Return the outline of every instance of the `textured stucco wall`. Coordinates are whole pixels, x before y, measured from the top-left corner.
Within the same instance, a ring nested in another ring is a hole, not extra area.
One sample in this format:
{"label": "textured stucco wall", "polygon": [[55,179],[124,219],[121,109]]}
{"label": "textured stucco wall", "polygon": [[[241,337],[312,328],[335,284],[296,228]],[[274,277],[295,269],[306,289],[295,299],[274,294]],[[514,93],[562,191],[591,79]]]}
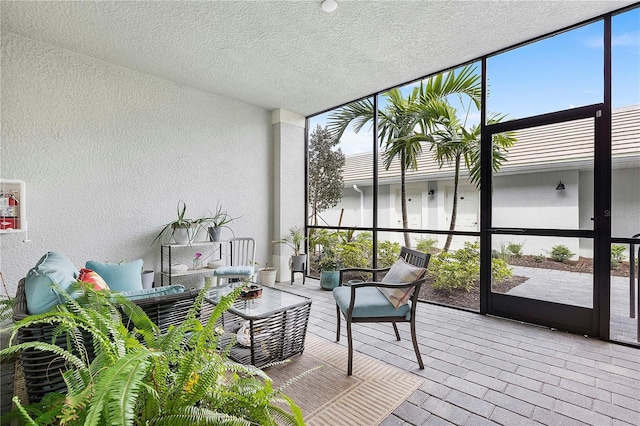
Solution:
{"label": "textured stucco wall", "polygon": [[87,260],[115,261],[143,258],[147,268],[159,269],[159,248],[150,244],[161,226],[174,218],[178,199],[187,202],[189,216],[198,216],[214,209],[218,200],[233,216],[243,216],[231,225],[237,236],[253,236],[257,242],[258,259],[265,259],[270,251],[269,236],[270,217],[269,202],[272,175],[271,154],[271,113],[263,109],[210,94],[52,46],[9,34],[2,33],[1,98],[2,135],[0,177],[25,180],[27,186],[29,242],[23,242],[24,234],[0,235],[0,267],[12,295],[19,279],[49,250],[61,251],[79,267]]}

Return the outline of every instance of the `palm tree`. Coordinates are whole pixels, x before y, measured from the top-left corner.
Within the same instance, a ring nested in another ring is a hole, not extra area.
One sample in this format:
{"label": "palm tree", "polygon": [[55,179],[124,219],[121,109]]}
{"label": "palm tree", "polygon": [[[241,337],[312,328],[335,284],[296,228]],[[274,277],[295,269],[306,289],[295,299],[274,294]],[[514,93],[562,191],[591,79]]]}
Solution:
{"label": "palm tree", "polygon": [[[458,194],[461,165],[462,159],[468,171],[471,183],[475,185],[476,189],[480,190],[480,173],[481,129],[479,125],[473,125],[469,130],[458,120],[455,109],[450,108],[449,114],[440,118],[441,129],[427,134],[415,135],[414,140],[422,140],[430,142],[433,155],[440,168],[446,164],[454,166],[454,188],[452,212],[449,231],[455,230],[458,206]],[[496,173],[506,159],[507,150],[517,141],[512,132],[493,135],[492,148],[492,168]],[[506,116],[502,115],[492,114],[488,120],[488,124],[499,122]],[[453,236],[450,232],[447,237],[443,250],[445,253],[450,247]]]}
{"label": "palm tree", "polygon": [[[414,139],[417,127],[424,136],[435,124],[448,105],[447,97],[451,95],[467,96],[479,107],[481,92],[480,76],[475,73],[477,67],[465,66],[457,73],[452,71],[432,77],[422,82],[404,99],[400,89],[393,89],[383,94],[386,99],[385,107],[378,109],[378,139],[384,155],[383,163],[387,171],[397,158],[400,162],[402,221],[404,230],[408,228],[405,179],[407,170],[417,170],[417,159],[422,150],[422,142],[418,139]],[[372,100],[368,98],[347,105],[330,114],[327,126],[332,137],[337,140],[341,137],[351,123],[356,134],[367,124],[373,123],[374,111]],[[404,232],[405,246],[411,247],[409,234]],[[424,107],[416,110],[415,106]],[[423,115],[416,116],[418,112]],[[430,112],[430,116],[425,115]]]}

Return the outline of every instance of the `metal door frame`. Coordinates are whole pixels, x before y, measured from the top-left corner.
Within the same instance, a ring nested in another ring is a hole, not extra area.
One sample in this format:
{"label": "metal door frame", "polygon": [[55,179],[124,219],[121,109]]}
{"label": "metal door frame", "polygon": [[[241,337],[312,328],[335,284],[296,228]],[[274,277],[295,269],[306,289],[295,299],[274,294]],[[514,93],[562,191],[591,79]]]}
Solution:
{"label": "metal door frame", "polygon": [[[605,110],[605,104],[600,103],[558,112],[484,126],[482,134],[482,188],[492,188],[491,149],[492,134],[564,122],[590,118],[594,120],[594,225],[593,230],[536,229],[532,228],[496,228],[492,226],[492,190],[486,190],[481,192],[481,281],[481,313],[485,313],[607,339],[609,338],[609,315],[610,277],[609,273],[610,219],[604,212],[610,210],[611,198],[610,193],[611,177],[610,160],[611,146],[610,139],[605,136],[610,134],[610,111]],[[593,308],[588,308],[491,292],[491,258],[492,236],[500,234],[585,238],[593,240],[594,253],[593,290]]]}

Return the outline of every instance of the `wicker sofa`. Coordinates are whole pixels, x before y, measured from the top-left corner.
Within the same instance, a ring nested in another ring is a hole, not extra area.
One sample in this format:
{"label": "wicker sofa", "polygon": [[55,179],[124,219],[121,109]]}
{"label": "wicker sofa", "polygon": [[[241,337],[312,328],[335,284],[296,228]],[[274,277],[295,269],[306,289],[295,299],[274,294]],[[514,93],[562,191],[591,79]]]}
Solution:
{"label": "wicker sofa", "polygon": [[[39,402],[48,392],[66,392],[66,386],[61,373],[66,370],[65,362],[54,353],[35,350],[23,350],[20,356],[29,403]],[[178,325],[183,321],[199,292],[198,290],[191,290],[180,293],[137,300],[133,301],[144,310],[151,320],[159,326],[161,331],[165,332],[170,325]],[[47,342],[52,342],[55,325],[40,325],[20,329],[17,338],[19,343],[36,341]],[[22,320],[28,316],[25,288],[25,279],[23,278],[18,285],[13,312],[14,321]],[[62,347],[66,347],[66,336],[58,336],[55,343]],[[90,336],[85,336],[87,350],[91,352],[93,346],[89,343]],[[89,358],[94,355],[90,352]]]}

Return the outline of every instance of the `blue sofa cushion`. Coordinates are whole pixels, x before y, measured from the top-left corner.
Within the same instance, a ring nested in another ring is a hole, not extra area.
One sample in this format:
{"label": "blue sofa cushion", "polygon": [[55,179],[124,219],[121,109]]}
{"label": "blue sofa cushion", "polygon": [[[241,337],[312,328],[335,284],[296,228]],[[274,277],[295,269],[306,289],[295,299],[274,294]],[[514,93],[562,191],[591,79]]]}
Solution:
{"label": "blue sofa cushion", "polygon": [[254,272],[254,267],[250,266],[222,266],[214,269],[214,275],[218,276],[235,275],[244,275],[248,277],[253,276]]}
{"label": "blue sofa cushion", "polygon": [[[399,308],[395,308],[387,298],[380,291],[377,287],[364,287],[360,288],[356,288],[356,293],[353,317],[376,317],[399,316],[409,319],[410,311],[410,305],[406,304],[401,305]],[[333,289],[333,295],[342,313],[346,315],[349,307],[351,296],[351,288],[342,286]]]}
{"label": "blue sofa cushion", "polygon": [[55,252],[49,252],[37,262],[34,268],[29,271],[25,280],[25,291],[27,310],[30,314],[38,314],[46,312],[55,306],[65,301],[52,284],[56,284],[61,290],[68,291],[70,286],[75,283],[79,275],[79,270],[62,254]]}
{"label": "blue sofa cushion", "polygon": [[185,291],[185,287],[182,285],[169,285],[171,286],[166,286],[146,289],[142,289],[122,292],[121,294],[128,298],[130,300],[138,300],[150,298],[159,297],[175,294],[183,293]]}
{"label": "blue sofa cushion", "polygon": [[129,262],[117,263],[104,263],[92,260],[86,262],[85,267],[94,271],[100,275],[104,279],[111,290],[121,292],[139,290],[143,289],[141,276],[143,265],[143,260],[140,259]]}

